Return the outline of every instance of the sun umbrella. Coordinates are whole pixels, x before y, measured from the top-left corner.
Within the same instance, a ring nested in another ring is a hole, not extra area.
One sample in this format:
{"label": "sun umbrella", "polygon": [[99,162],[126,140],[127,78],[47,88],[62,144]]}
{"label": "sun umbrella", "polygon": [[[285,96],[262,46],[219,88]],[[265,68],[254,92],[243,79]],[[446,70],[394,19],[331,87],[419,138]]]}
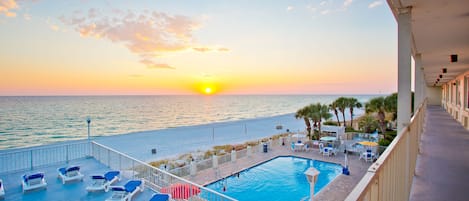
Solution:
{"label": "sun umbrella", "polygon": [[325,137],[321,137],[320,140],[323,141],[334,141],[338,139],[336,137],[326,136]]}
{"label": "sun umbrella", "polygon": [[358,143],[365,146],[377,146],[378,144],[379,143],[368,141],[362,141]]}
{"label": "sun umbrella", "polygon": [[163,187],[161,190],[162,193],[166,193],[171,194],[172,198],[179,199],[187,199],[192,196],[195,195],[199,194],[201,191],[199,187],[190,184],[184,183],[177,183],[172,185],[168,187]]}

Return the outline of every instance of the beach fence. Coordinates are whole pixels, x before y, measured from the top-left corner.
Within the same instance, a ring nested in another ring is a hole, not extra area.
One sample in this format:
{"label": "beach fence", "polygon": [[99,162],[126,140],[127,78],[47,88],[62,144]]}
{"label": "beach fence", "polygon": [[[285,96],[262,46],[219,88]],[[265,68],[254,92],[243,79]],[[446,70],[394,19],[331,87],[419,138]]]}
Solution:
{"label": "beach fence", "polygon": [[[244,149],[233,151],[230,153],[224,153],[220,155],[214,155],[210,158],[202,160],[197,161],[193,161],[181,167],[177,167],[167,170],[171,173],[179,177],[193,176],[199,172],[211,168],[215,168],[222,164],[230,162],[234,162],[239,159],[252,156],[256,154],[264,154],[263,149],[263,142],[253,146],[249,146]],[[265,142],[268,146],[269,150],[271,150],[282,146],[282,142],[289,143],[288,139],[284,139],[278,138],[280,139],[273,139]]]}
{"label": "beach fence", "polygon": [[91,154],[95,159],[108,166],[109,168],[121,171],[122,175],[125,177],[135,179],[143,179],[147,187],[151,188],[155,191],[160,192],[170,193],[174,199],[181,200],[194,200],[225,201],[236,201],[236,200],[212,190],[162,170],[139,160],[133,158],[125,154],[95,142],[91,142]]}
{"label": "beach fence", "polygon": [[67,163],[71,160],[79,159],[84,158],[89,154],[89,149],[88,142],[80,142],[78,143],[72,143],[64,144],[20,149],[18,150],[8,151],[0,153],[0,174],[7,173],[29,170],[49,165],[63,163]]}

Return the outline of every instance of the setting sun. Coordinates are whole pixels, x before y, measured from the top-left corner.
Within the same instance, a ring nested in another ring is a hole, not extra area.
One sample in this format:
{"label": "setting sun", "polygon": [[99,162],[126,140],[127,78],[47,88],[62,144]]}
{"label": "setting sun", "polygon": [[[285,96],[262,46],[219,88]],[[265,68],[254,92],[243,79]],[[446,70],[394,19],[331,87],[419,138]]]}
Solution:
{"label": "setting sun", "polygon": [[204,91],[206,95],[207,94],[212,94],[212,89],[210,87],[206,87]]}

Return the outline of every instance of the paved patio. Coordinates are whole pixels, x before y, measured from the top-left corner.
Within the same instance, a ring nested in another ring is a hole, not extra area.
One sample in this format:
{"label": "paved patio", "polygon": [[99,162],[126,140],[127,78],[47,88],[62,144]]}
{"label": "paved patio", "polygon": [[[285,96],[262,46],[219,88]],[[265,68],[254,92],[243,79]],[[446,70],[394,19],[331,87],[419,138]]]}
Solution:
{"label": "paved patio", "polygon": [[444,109],[439,106],[428,106],[427,111],[425,129],[421,141],[421,152],[418,156],[415,174],[409,200],[414,201],[444,200],[461,201],[469,199],[469,194],[467,182],[469,181],[469,176],[468,172],[469,168],[469,132],[460,124],[451,117]]}
{"label": "paved patio", "polygon": [[[288,145],[284,146],[274,146],[274,148],[267,153],[256,153],[249,157],[244,157],[239,159],[234,162],[229,162],[219,165],[218,170],[212,168],[201,171],[195,176],[188,176],[187,179],[203,185],[208,184],[238,172],[276,157],[279,156],[290,156],[288,155],[296,156],[341,164],[343,165],[345,157],[343,153],[339,153],[335,156],[329,157],[320,155],[316,148],[309,152],[293,152]],[[315,196],[315,199],[323,201],[344,200],[363,176],[371,163],[367,163],[362,160],[359,160],[359,155],[353,155],[349,154],[348,157],[349,168],[351,172],[350,176],[340,175],[335,179]]]}

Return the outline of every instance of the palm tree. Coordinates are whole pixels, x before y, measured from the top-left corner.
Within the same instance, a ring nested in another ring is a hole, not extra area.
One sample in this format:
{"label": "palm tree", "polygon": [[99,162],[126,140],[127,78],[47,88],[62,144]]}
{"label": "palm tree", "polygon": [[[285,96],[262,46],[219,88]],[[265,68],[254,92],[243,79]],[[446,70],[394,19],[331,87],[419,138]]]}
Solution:
{"label": "palm tree", "polygon": [[385,111],[389,112],[393,114],[392,120],[395,121],[397,118],[397,99],[398,99],[397,95],[398,95],[397,93],[393,93],[385,98],[384,101],[385,107]]}
{"label": "palm tree", "polygon": [[380,125],[380,129],[383,135],[385,135],[386,128],[385,121],[385,98],[383,97],[379,97],[371,99],[365,106],[366,112],[366,113],[377,112],[378,114],[378,120]]}
{"label": "palm tree", "polygon": [[303,118],[307,129],[308,135],[309,137],[311,134],[311,124],[309,119],[311,115],[310,109],[309,106],[306,106],[298,110],[295,114],[295,118],[298,119]]}
{"label": "palm tree", "polygon": [[329,109],[327,105],[322,105],[318,103],[317,107],[319,108],[319,116],[321,117],[319,123],[319,125],[318,130],[319,128],[319,133],[321,133],[321,120],[324,119],[326,121],[332,117],[333,116],[329,113]]}
{"label": "palm tree", "polygon": [[340,121],[338,116],[338,112],[336,103],[335,101],[333,102],[329,105],[329,109],[334,111],[334,113],[336,117],[338,126],[342,125],[340,123]]}
{"label": "palm tree", "polygon": [[350,125],[353,129],[353,109],[356,108],[361,108],[362,106],[362,104],[355,98],[348,98],[347,103],[350,111],[351,123]]}
{"label": "palm tree", "polygon": [[359,127],[362,131],[366,133],[370,133],[374,131],[375,131],[375,129],[379,127],[379,126],[375,119],[370,115],[366,115],[362,117],[359,122]]}
{"label": "palm tree", "polygon": [[342,114],[343,118],[343,125],[346,126],[345,119],[345,110],[348,106],[347,102],[347,98],[345,97],[340,97],[334,101],[337,107]]}
{"label": "palm tree", "polygon": [[314,122],[314,126],[318,128],[318,132],[316,136],[316,139],[319,139],[319,136],[318,136],[321,132],[321,124],[323,119],[326,120],[327,120],[333,116],[329,113],[329,107],[326,105],[325,104],[323,105],[319,103],[315,103],[317,104],[312,104],[308,106],[310,109],[310,117],[313,122]]}

